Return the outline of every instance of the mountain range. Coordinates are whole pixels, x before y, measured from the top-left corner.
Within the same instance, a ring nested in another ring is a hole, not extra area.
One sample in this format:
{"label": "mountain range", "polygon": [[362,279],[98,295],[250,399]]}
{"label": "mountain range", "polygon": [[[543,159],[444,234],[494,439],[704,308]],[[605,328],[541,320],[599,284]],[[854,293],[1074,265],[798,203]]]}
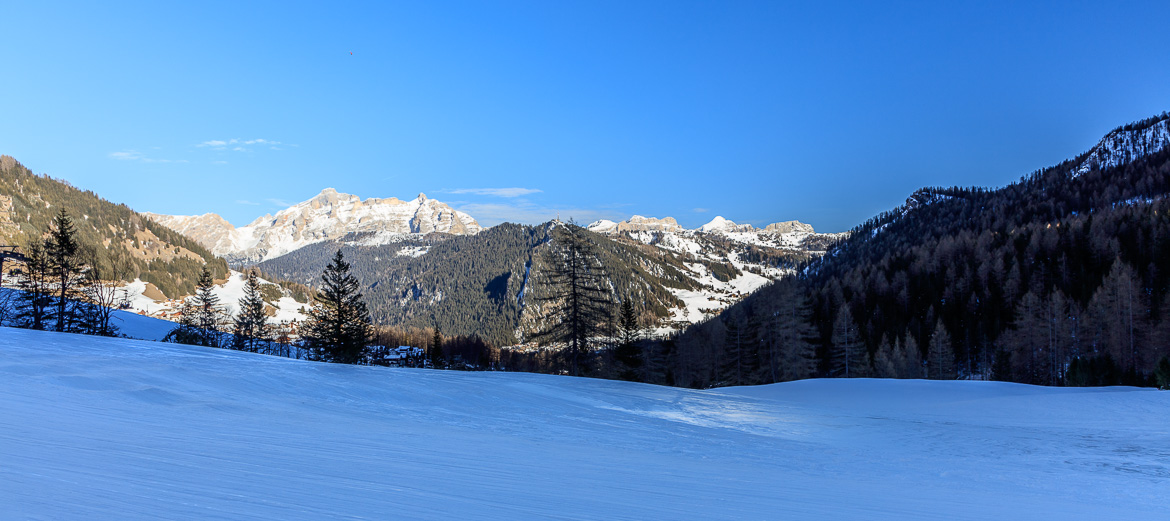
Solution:
{"label": "mountain range", "polygon": [[[718,217],[695,229],[684,229],[675,219],[634,216],[620,222],[596,221],[585,231],[604,261],[615,299],[633,301],[644,325],[662,332],[687,328],[674,344],[660,346],[673,383],[691,386],[755,383],[810,375],[780,368],[781,343],[816,345],[816,374],[840,375],[840,362],[856,356],[853,374],[997,378],[1033,383],[1148,383],[1153,365],[1170,348],[1170,271],[1163,262],[1170,255],[1170,117],[1164,114],[1113,129],[1088,151],[1001,188],[929,187],[914,191],[904,203],[842,234],[823,234],[796,220],[755,227]],[[440,326],[447,334],[476,334],[498,345],[526,340],[547,319],[537,299],[545,273],[542,253],[564,222],[482,228],[474,218],[421,194],[413,200],[365,199],[327,189],[313,198],[237,229],[215,214],[189,217],[139,214],[47,176],[36,176],[9,156],[0,157],[0,240],[25,245],[43,236],[58,207],[76,212],[80,242],[120,277],[154,282],[170,298],[189,293],[195,273],[206,263],[225,276],[228,264],[257,265],[271,278],[313,285],[330,255],[341,248],[362,280],[375,320],[389,325]],[[729,380],[722,371],[734,360],[738,376]],[[771,346],[771,353],[753,352],[743,346]],[[797,331],[780,339],[780,330]]]}
{"label": "mountain range", "polygon": [[[557,222],[537,226],[503,225],[485,229],[471,216],[421,194],[413,200],[361,198],[327,188],[315,197],[236,229],[218,215],[178,216],[147,214],[150,218],[193,239],[234,265],[255,265],[274,278],[313,285],[333,252],[341,248],[365,286],[374,320],[387,325],[438,326],[453,334],[477,334],[500,344],[521,341],[543,320],[539,306],[528,305],[520,296],[544,276],[539,253]],[[637,308],[647,326],[666,330],[680,328],[711,315],[790,272],[795,265],[819,254],[841,235],[816,233],[811,226],[794,220],[758,229],[719,217],[694,231],[682,228],[675,219],[634,216],[622,222],[598,221],[586,227],[606,257],[613,287],[624,295],[636,294]]]}
{"label": "mountain range", "polygon": [[278,257],[310,244],[340,239],[351,233],[373,233],[369,240],[384,243],[397,242],[407,237],[438,233],[457,235],[474,235],[483,229],[475,219],[421,193],[413,200],[368,198],[364,200],[357,196],[338,192],[330,187],[312,198],[271,215],[262,216],[245,226],[236,228],[217,214],[209,213],[197,216],[178,216],[147,213],[148,217],[195,240],[232,264],[250,264]]}

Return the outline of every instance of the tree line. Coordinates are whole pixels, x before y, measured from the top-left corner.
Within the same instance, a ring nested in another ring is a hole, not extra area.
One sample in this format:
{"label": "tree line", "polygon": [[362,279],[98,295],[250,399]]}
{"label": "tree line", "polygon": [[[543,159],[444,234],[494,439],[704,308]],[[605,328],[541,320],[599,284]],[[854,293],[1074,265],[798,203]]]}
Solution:
{"label": "tree line", "polygon": [[110,273],[97,261],[94,252],[77,241],[75,224],[63,207],[54,217],[44,238],[32,242],[19,257],[19,267],[11,271],[19,275],[16,292],[0,292],[0,325],[35,329],[108,336],[115,336],[119,328],[111,321],[113,308],[119,304],[116,289],[116,276]]}

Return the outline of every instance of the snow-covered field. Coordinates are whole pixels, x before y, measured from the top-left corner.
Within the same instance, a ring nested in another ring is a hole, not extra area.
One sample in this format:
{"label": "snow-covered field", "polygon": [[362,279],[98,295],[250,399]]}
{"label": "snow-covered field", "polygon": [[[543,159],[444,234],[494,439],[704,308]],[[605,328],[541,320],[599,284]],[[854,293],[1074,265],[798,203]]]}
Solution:
{"label": "snow-covered field", "polygon": [[[113,310],[111,317],[111,324],[117,328],[117,333],[133,339],[158,341],[162,339],[178,325],[174,322],[143,315],[127,310]],[[0,288],[0,306],[14,306],[18,297],[19,291],[9,288]],[[12,330],[0,328],[0,331],[6,332]]]}
{"label": "snow-covered field", "polygon": [[1061,389],[986,382],[823,380],[714,391],[695,391],[628,383],[517,373],[470,373],[328,365],[205,348],[0,328],[0,519],[869,519],[1165,519],[1170,476],[1170,393],[1131,388]]}

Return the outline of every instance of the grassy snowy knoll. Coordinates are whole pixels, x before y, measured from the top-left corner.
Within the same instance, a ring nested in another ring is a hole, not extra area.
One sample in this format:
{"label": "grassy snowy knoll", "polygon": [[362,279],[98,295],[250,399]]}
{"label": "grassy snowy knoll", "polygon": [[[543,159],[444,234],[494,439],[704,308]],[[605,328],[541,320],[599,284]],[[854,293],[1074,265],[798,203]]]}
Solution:
{"label": "grassy snowy knoll", "polygon": [[527,374],[450,372],[328,365],[204,348],[0,328],[0,519],[78,519],[1092,519],[1163,519],[1170,482],[1170,392],[1132,389],[1058,389],[994,383],[853,380],[812,381],[715,391],[694,391],[627,383]]}

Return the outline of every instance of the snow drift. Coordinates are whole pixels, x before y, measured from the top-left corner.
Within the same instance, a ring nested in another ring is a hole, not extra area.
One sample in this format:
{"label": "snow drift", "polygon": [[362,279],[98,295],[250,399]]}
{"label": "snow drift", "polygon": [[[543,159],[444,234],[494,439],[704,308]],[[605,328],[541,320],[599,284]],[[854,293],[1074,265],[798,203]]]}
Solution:
{"label": "snow drift", "polygon": [[1092,519],[1150,519],[1165,515],[1166,490],[1170,490],[1170,393],[1128,388],[1062,389],[983,382],[824,380],[712,391],[696,391],[619,382],[518,373],[468,373],[329,365],[205,348],[0,328],[0,517],[16,519]]}

